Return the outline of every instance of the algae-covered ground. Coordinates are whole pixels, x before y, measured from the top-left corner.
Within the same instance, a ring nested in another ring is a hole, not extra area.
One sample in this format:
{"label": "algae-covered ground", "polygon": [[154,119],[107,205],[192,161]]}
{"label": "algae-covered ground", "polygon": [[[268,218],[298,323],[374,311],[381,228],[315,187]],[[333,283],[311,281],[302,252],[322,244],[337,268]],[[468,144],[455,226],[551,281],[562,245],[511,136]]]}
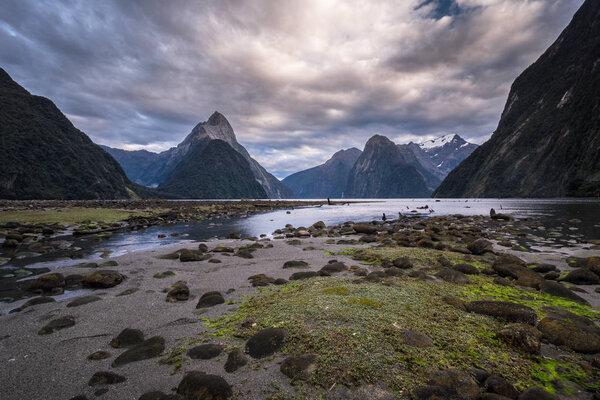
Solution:
{"label": "algae-covered ground", "polygon": [[135,216],[144,217],[148,217],[168,211],[164,209],[142,210],[129,210],[109,208],[92,208],[75,207],[71,208],[63,208],[44,210],[22,210],[0,211],[0,225],[5,224],[10,222],[22,224],[75,224],[89,221],[109,223],[121,221]]}
{"label": "algae-covered ground", "polygon": [[[560,377],[573,381],[585,388],[598,388],[598,377],[589,375],[578,363],[582,360],[576,356],[568,362],[549,361],[537,356],[525,355],[497,339],[496,333],[505,323],[496,318],[464,312],[442,301],[444,296],[453,295],[469,300],[486,298],[490,296],[517,301],[536,306],[536,311],[545,306],[560,304],[581,315],[594,316],[598,314],[589,307],[543,295],[526,298],[530,293],[493,284],[489,278],[479,278],[469,285],[460,285],[407,278],[389,278],[383,284],[348,278],[316,278],[275,288],[245,300],[236,312],[207,322],[213,336],[246,339],[254,332],[264,328],[275,327],[285,328],[289,333],[289,338],[282,352],[290,355],[318,354],[316,370],[307,384],[326,389],[336,385],[353,385],[383,382],[387,387],[400,394],[404,393],[426,382],[427,373],[432,370],[450,368],[465,370],[480,368],[499,373],[520,389],[536,385],[556,392],[550,382],[553,378]],[[433,346],[417,347],[405,344],[402,332],[408,330],[420,332],[433,339]],[[240,328],[240,322],[250,318],[256,325],[251,329]]]}

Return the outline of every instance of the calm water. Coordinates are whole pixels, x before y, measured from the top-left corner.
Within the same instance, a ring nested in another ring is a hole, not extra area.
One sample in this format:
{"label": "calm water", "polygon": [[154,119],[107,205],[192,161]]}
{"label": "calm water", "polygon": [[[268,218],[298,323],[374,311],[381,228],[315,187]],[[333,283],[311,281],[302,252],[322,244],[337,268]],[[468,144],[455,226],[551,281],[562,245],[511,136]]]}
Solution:
{"label": "calm water", "polygon": [[[309,226],[320,219],[328,225],[333,225],[349,221],[359,221],[380,220],[384,212],[389,219],[397,218],[398,214],[430,216],[455,214],[472,215],[489,215],[490,208],[495,208],[497,212],[507,213],[519,218],[540,218],[540,222],[548,229],[558,228],[560,230],[570,229],[580,237],[600,239],[600,200],[560,199],[556,200],[522,199],[445,199],[438,202],[432,199],[373,199],[363,202],[340,206],[311,207],[282,210],[240,218],[206,221],[198,223],[182,223],[165,226],[151,227],[143,231],[116,233],[104,239],[92,237],[85,238],[63,237],[64,240],[73,241],[75,246],[85,249],[89,259],[100,259],[103,250],[110,250],[113,257],[130,252],[149,249],[191,240],[206,240],[217,237],[223,238],[233,231],[237,231],[243,236],[258,236],[262,234],[270,235],[273,231],[288,224],[295,226]],[[81,262],[81,260],[49,260],[39,257],[31,259],[13,260],[3,267],[53,267]],[[433,212],[416,208],[428,205]],[[166,238],[158,239],[160,233],[167,234]],[[176,238],[170,235],[175,232],[179,234]],[[582,222],[568,222],[575,219]],[[415,210],[419,213],[410,212]]]}

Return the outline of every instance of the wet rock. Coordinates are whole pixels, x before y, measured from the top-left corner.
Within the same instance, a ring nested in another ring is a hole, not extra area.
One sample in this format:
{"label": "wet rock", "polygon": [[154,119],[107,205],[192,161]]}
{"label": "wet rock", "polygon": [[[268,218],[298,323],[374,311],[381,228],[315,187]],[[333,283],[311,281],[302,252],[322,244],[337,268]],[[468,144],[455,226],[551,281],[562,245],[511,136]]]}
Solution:
{"label": "wet rock", "polygon": [[456,296],[451,295],[447,295],[442,298],[443,301],[448,304],[460,310],[465,311],[466,311],[466,306],[465,302]]}
{"label": "wet rock", "polygon": [[159,336],[155,336],[135,345],[117,357],[112,364],[113,367],[118,367],[126,364],[160,356],[165,348],[165,339]]}
{"label": "wet rock", "polygon": [[110,260],[108,261],[103,262],[97,266],[102,268],[106,267],[111,267],[118,266],[118,264],[117,262],[113,260]]}
{"label": "wet rock", "polygon": [[223,262],[219,259],[213,258],[211,258],[207,261],[210,263],[221,263]]}
{"label": "wet rock", "polygon": [[588,354],[600,353],[600,334],[592,328],[584,328],[564,320],[563,321],[547,317],[539,321],[538,328],[549,342],[558,346],[564,345],[577,352]]}
{"label": "wet rock", "polygon": [[241,248],[242,249],[238,249],[238,250],[234,255],[238,257],[249,259],[254,258],[254,257],[249,249]]}
{"label": "wet rock", "polygon": [[485,239],[481,238],[472,242],[467,245],[467,249],[472,253],[476,255],[481,255],[487,252],[493,252],[493,247],[492,243]]}
{"label": "wet rock", "polygon": [[335,261],[333,261],[322,267],[320,271],[329,273],[330,274],[342,272],[347,270],[348,268],[344,263]]}
{"label": "wet rock", "polygon": [[553,271],[555,271],[557,267],[551,264],[533,264],[528,266],[530,268],[534,271],[538,273],[545,273]]}
{"label": "wet rock", "polygon": [[109,371],[99,371],[101,372],[96,372],[88,382],[88,385],[91,386],[122,383],[126,381],[125,377]]}
{"label": "wet rock", "polygon": [[282,278],[278,278],[274,280],[274,284],[277,285],[283,285],[287,283],[288,281]]}
{"label": "wet rock", "polygon": [[258,287],[267,286],[275,283],[275,279],[267,276],[264,274],[257,274],[249,277],[248,279],[253,287]]}
{"label": "wet rock", "polygon": [[183,396],[188,400],[224,400],[230,398],[233,394],[231,386],[221,376],[206,374],[199,371],[191,371],[187,373],[179,384],[177,389],[177,393]]}
{"label": "wet rock", "polygon": [[520,265],[514,264],[499,264],[495,263],[491,266],[495,272],[502,277],[510,277],[514,279],[518,279],[522,274],[527,273],[536,273]]}
{"label": "wet rock", "polygon": [[126,296],[134,293],[140,290],[138,289],[140,288],[129,288],[118,294],[115,296]]}
{"label": "wet rock", "polygon": [[402,269],[395,267],[392,267],[388,268],[384,271],[387,276],[395,276],[397,277],[404,276],[404,272]]}
{"label": "wet rock", "polygon": [[559,278],[560,277],[560,273],[556,271],[552,271],[544,275],[544,279],[549,280],[555,280]]}
{"label": "wet rock", "polygon": [[379,282],[383,279],[387,277],[387,274],[383,271],[372,271],[374,272],[370,272],[366,277],[366,281],[367,280],[371,282]]}
{"label": "wet rock", "polygon": [[476,380],[482,385],[485,381],[490,375],[491,374],[487,371],[479,368],[475,368],[471,370],[470,369],[470,374],[475,377]]}
{"label": "wet rock", "polygon": [[451,268],[464,274],[474,275],[478,275],[479,274],[479,270],[474,266],[469,264],[464,263],[460,263],[452,266]]}
{"label": "wet rock", "polygon": [[76,307],[102,300],[99,296],[91,295],[87,295],[89,296],[81,296],[76,298],[72,301],[67,304],[67,307]]}
{"label": "wet rock", "polygon": [[209,307],[224,303],[225,301],[221,293],[216,291],[212,291],[206,293],[202,295],[196,307],[196,309],[200,308]]}
{"label": "wet rock", "polygon": [[203,243],[199,243],[198,247],[198,251],[205,253],[209,250],[207,245]]}
{"label": "wet rock", "polygon": [[31,283],[30,290],[34,291],[51,292],[56,289],[65,287],[65,280],[63,275],[59,273],[49,274],[40,276],[34,281]]}
{"label": "wet rock", "polygon": [[94,288],[110,288],[116,286],[121,283],[124,279],[123,275],[115,271],[105,270],[100,270],[91,273],[85,276],[83,280],[83,285],[87,287]]}
{"label": "wet rock", "polygon": [[534,310],[529,307],[516,303],[501,301],[490,301],[485,300],[481,301],[474,301],[466,304],[466,308],[470,312],[502,318],[510,322],[517,322],[535,325],[537,319],[537,315]]}
{"label": "wet rock", "polygon": [[214,358],[221,354],[223,350],[222,346],[217,344],[204,344],[194,347],[187,352],[188,357],[192,359],[201,359],[205,360]]}
{"label": "wet rock", "polygon": [[409,269],[414,267],[414,265],[412,261],[406,257],[400,257],[393,260],[393,265],[398,268],[403,269]]}
{"label": "wet rock", "polygon": [[51,297],[43,296],[39,296],[41,297],[36,297],[29,300],[19,307],[10,311],[10,313],[19,312],[29,307],[40,304],[53,303],[55,302],[55,299]]}
{"label": "wet rock", "polygon": [[154,278],[158,279],[162,279],[176,276],[176,273],[170,270],[168,271],[159,272],[153,275]]}
{"label": "wet rock", "polygon": [[537,329],[530,325],[518,323],[506,324],[497,334],[499,339],[509,344],[526,352],[534,354],[538,354],[540,350],[540,341],[542,337],[542,333]]}
{"label": "wet rock", "polygon": [[308,355],[294,356],[286,358],[281,365],[280,371],[289,378],[293,380],[307,380],[317,368],[316,362],[317,356],[312,354],[306,354]]}
{"label": "wet rock", "polygon": [[298,272],[294,273],[290,276],[289,280],[301,280],[316,277],[320,274],[314,271],[306,271],[304,272]]}
{"label": "wet rock", "polygon": [[230,247],[226,246],[216,246],[212,251],[212,252],[217,253],[234,253],[234,249]]}
{"label": "wet rock", "polygon": [[172,302],[187,301],[189,298],[190,292],[189,288],[186,283],[182,281],[179,281],[172,285],[167,294],[166,301],[168,302]]}
{"label": "wet rock", "polygon": [[484,384],[485,389],[489,392],[493,393],[512,399],[517,399],[520,393],[510,384],[502,377],[498,375],[492,375],[487,378]]}
{"label": "wet rock", "polygon": [[111,354],[105,351],[97,351],[87,356],[88,361],[89,360],[95,360],[93,361],[106,359],[112,356],[111,355]]}
{"label": "wet rock", "polygon": [[438,278],[448,282],[454,283],[465,284],[470,283],[469,278],[463,273],[459,271],[453,269],[447,268],[442,268],[435,276]]}
{"label": "wet rock", "polygon": [[192,250],[186,250],[181,252],[179,256],[179,260],[182,262],[190,262],[203,261],[211,258],[211,255],[207,254],[204,254],[203,252]]}
{"label": "wet rock", "polygon": [[551,295],[564,298],[583,304],[589,305],[588,301],[584,299],[572,291],[568,288],[561,284],[553,281],[543,280],[540,285],[540,290]]}
{"label": "wet rock", "polygon": [[430,372],[429,377],[428,386],[415,389],[412,394],[414,399],[423,400],[453,399],[470,400],[476,400],[479,396],[480,390],[476,382],[472,376],[465,372],[452,369]]}
{"label": "wet rock", "polygon": [[310,268],[310,266],[307,262],[298,260],[289,260],[291,261],[286,261],[283,266],[284,269],[291,268]]}
{"label": "wet rock", "polygon": [[81,263],[74,266],[74,268],[89,269],[94,269],[99,267],[100,266],[96,263],[92,262],[87,262],[89,263]]}
{"label": "wet rock", "polygon": [[312,225],[312,228],[317,229],[325,229],[326,227],[325,223],[322,221],[318,221]]}
{"label": "wet rock", "polygon": [[262,358],[273,354],[279,350],[284,344],[287,334],[286,330],[281,328],[268,328],[258,332],[249,339],[246,344],[246,348],[249,354],[254,358]]}
{"label": "wet rock", "polygon": [[544,390],[540,388],[536,387],[531,387],[526,390],[520,395],[519,400],[559,400],[559,397]]}
{"label": "wet rock", "polygon": [[413,270],[408,273],[408,275],[409,277],[417,279],[421,279],[423,280],[428,279],[428,278],[427,274],[423,271],[419,270]]}
{"label": "wet rock", "polygon": [[500,254],[496,260],[494,261],[493,266],[497,265],[510,264],[525,266],[526,262],[518,257],[515,256],[510,254]]}
{"label": "wet rock", "polygon": [[433,345],[433,340],[428,336],[416,331],[412,330],[406,330],[400,333],[403,343],[406,345],[414,347],[429,347]]}
{"label": "wet rock", "polygon": [[66,316],[53,320],[41,329],[38,333],[38,335],[45,335],[50,334],[56,331],[71,327],[75,325],[75,321],[74,317],[70,316]]}
{"label": "wet rock", "polygon": [[241,237],[240,233],[233,231],[235,232],[228,233],[230,234],[226,237],[229,239],[241,239]]}
{"label": "wet rock", "polygon": [[224,367],[226,372],[231,373],[244,366],[248,363],[248,360],[244,353],[241,349],[237,348],[231,351],[228,355],[228,357]]}
{"label": "wet rock", "polygon": [[372,234],[376,234],[378,230],[376,226],[371,224],[358,223],[353,225],[353,228],[356,233],[363,234],[367,234],[371,235]]}
{"label": "wet rock", "polygon": [[110,341],[110,346],[114,348],[118,348],[127,347],[143,342],[144,338],[143,332],[137,329],[125,328],[114,338]]}
{"label": "wet rock", "polygon": [[581,268],[571,271],[563,278],[559,280],[562,281],[580,285],[594,285],[600,283],[600,277],[588,269]]}
{"label": "wet rock", "polygon": [[75,288],[81,286],[84,278],[84,276],[79,274],[70,274],[65,277],[65,288]]}
{"label": "wet rock", "polygon": [[425,248],[433,249],[435,246],[435,245],[432,240],[424,238],[419,240],[418,240],[416,244],[418,247]]}
{"label": "wet rock", "polygon": [[364,235],[359,238],[359,242],[364,243],[373,243],[377,242],[377,236],[375,235]]}

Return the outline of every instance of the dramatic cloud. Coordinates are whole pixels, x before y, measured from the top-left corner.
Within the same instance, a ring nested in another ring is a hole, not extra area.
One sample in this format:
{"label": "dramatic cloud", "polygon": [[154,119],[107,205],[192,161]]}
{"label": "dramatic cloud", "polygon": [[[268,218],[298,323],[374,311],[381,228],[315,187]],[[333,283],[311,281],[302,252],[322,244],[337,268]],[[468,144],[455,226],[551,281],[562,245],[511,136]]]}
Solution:
{"label": "dramatic cloud", "polygon": [[0,11],[0,66],[32,93],[49,97],[82,130],[98,143],[129,149],[163,150],[180,142],[197,122],[204,120],[217,109],[231,121],[239,140],[259,162],[279,177],[321,163],[340,148],[363,147],[367,138],[381,132],[399,143],[427,139],[453,132],[479,144],[494,131],[512,81],[554,41],[584,0],[401,0],[360,1],[340,0],[215,0],[211,1],[113,0],[94,1],[16,0],[3,2]]}

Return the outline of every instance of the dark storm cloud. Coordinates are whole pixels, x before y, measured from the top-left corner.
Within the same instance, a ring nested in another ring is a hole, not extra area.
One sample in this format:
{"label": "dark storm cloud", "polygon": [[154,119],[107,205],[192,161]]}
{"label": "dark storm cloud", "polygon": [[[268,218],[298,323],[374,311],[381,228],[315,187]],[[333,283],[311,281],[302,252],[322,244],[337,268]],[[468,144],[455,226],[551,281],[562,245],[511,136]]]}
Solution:
{"label": "dark storm cloud", "polygon": [[531,64],[558,35],[584,0],[419,0],[364,2],[341,0],[301,0],[140,1],[122,0],[83,1],[4,1],[0,10],[0,65],[30,92],[51,98],[74,123],[97,142],[117,147],[162,150],[179,143],[197,122],[207,119],[215,109],[227,115],[243,145],[268,169],[280,176],[321,163],[338,148],[362,147],[369,136],[379,132],[397,141],[418,141],[453,132],[480,143],[493,132],[512,82],[527,65]]}

